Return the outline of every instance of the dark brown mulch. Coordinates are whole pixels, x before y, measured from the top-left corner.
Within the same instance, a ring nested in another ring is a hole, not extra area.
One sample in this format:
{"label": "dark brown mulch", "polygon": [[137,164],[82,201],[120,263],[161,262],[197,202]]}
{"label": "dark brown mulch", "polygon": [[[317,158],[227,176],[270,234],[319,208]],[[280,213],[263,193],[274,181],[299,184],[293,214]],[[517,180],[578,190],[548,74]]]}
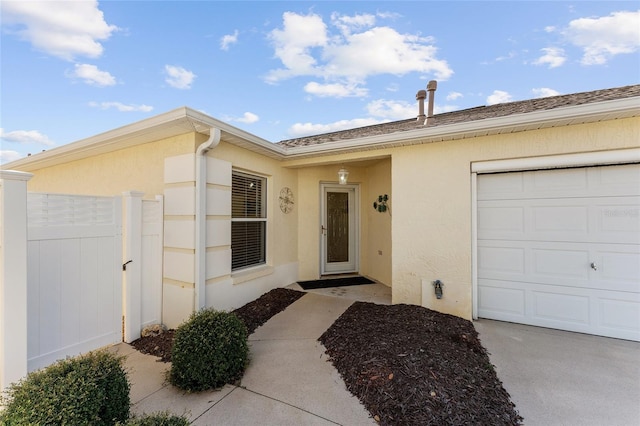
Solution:
{"label": "dark brown mulch", "polygon": [[522,421],[490,362],[488,354],[479,341],[477,333],[470,321],[417,306],[400,304],[388,306],[355,301],[318,340],[324,345],[331,360],[343,378],[349,391],[357,397],[380,425],[519,425]]}
{"label": "dark brown mulch", "polygon": [[[272,317],[283,310],[301,297],[307,293],[294,290],[282,288],[276,288],[264,294],[257,299],[233,311],[245,324],[248,330],[248,334],[252,334],[258,327],[262,325]],[[170,362],[175,330],[169,330],[157,336],[142,337],[132,342],[131,345],[140,352],[156,356],[163,362]]]}

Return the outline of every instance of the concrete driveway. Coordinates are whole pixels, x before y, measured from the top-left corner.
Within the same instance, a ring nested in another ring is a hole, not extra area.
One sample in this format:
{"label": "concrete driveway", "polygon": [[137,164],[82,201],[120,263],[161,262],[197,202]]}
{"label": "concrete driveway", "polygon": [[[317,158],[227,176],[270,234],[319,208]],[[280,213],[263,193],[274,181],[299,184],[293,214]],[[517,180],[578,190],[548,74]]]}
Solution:
{"label": "concrete driveway", "polygon": [[640,425],[640,343],[483,319],[474,322],[482,343],[489,353],[492,364],[496,366],[497,374],[510,394],[526,426],[580,425],[609,426]]}

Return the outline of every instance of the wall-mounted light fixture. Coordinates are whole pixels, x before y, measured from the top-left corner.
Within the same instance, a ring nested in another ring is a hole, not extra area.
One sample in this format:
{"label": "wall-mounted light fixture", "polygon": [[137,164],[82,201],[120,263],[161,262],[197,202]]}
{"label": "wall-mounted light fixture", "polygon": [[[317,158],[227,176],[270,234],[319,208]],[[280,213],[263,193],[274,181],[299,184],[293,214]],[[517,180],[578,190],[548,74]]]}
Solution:
{"label": "wall-mounted light fixture", "polygon": [[434,280],[433,283],[435,294],[437,299],[441,299],[443,295],[443,289],[442,287],[443,283],[439,280]]}
{"label": "wall-mounted light fixture", "polygon": [[387,211],[387,202],[389,198],[387,194],[383,194],[385,195],[379,195],[377,199],[378,200],[373,202],[373,208],[382,213]]}
{"label": "wall-mounted light fixture", "polygon": [[339,183],[341,185],[346,185],[347,183],[349,173],[344,167],[340,167],[342,168],[338,171]]}

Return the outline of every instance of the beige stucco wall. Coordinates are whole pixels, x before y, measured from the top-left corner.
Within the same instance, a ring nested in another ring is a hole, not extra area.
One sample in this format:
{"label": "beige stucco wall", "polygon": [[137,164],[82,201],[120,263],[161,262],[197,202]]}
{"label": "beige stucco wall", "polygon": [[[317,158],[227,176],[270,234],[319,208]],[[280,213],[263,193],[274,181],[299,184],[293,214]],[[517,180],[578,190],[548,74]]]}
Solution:
{"label": "beige stucco wall", "polygon": [[188,133],[182,135],[94,156],[80,160],[32,171],[34,177],[29,183],[29,192],[46,192],[109,196],[120,195],[125,191],[132,190],[145,192],[144,198],[150,199],[157,195],[163,194],[164,158],[195,151],[197,133]]}
{"label": "beige stucco wall", "polygon": [[393,152],[392,163],[393,209],[392,231],[393,249],[393,303],[422,304],[422,280],[431,281],[439,278],[444,284],[444,298],[435,300],[431,286],[427,286],[425,306],[466,318],[472,317],[472,220],[471,162],[599,151],[640,146],[640,118],[628,119],[501,135],[399,148]]}
{"label": "beige stucco wall", "polygon": [[[364,273],[368,276],[388,286],[392,285],[392,251],[391,228],[393,209],[393,195],[391,191],[391,159],[385,159],[367,168],[367,193],[363,200],[363,216],[367,216],[365,232],[368,238],[367,244],[362,246],[363,258],[366,258]],[[387,202],[388,210],[383,213],[373,209],[373,202],[377,200],[379,195],[386,195],[390,198]]]}
{"label": "beige stucco wall", "polygon": [[[349,181],[361,183],[361,243],[360,272],[393,287],[393,303],[417,304],[470,319],[472,315],[472,240],[471,230],[472,210],[471,167],[472,162],[591,152],[640,147],[640,119],[632,118],[606,122],[571,126],[379,150],[286,161],[284,166],[298,168],[299,197],[301,206],[298,218],[298,249],[301,279],[316,279],[319,274],[319,242],[320,204],[319,183],[323,181],[336,182],[338,169],[344,164],[350,170]],[[373,211],[372,204],[377,196],[386,193],[390,196],[391,215],[383,215]],[[444,299],[436,300],[431,282],[438,278],[444,283]],[[391,160],[379,161],[386,156]],[[392,257],[385,259],[386,252]]]}

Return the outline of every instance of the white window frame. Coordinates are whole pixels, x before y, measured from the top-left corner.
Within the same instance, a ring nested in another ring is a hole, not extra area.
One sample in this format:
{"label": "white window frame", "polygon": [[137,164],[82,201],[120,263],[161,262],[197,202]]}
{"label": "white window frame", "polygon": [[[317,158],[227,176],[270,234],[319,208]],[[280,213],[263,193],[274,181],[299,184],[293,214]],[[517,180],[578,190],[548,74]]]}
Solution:
{"label": "white window frame", "polygon": [[[268,231],[267,226],[268,217],[267,206],[267,178],[258,174],[232,169],[232,216],[231,220],[232,224],[232,260],[231,269],[233,273],[265,265],[267,261],[267,235]],[[257,223],[255,222],[264,223],[263,229],[261,253],[262,253],[261,260],[257,262],[240,266],[234,267],[233,240],[233,223]],[[240,176],[248,179],[249,180],[253,179],[261,181],[261,190],[259,202],[261,204],[260,209],[261,217],[234,217],[233,210],[233,181],[235,176]]]}

